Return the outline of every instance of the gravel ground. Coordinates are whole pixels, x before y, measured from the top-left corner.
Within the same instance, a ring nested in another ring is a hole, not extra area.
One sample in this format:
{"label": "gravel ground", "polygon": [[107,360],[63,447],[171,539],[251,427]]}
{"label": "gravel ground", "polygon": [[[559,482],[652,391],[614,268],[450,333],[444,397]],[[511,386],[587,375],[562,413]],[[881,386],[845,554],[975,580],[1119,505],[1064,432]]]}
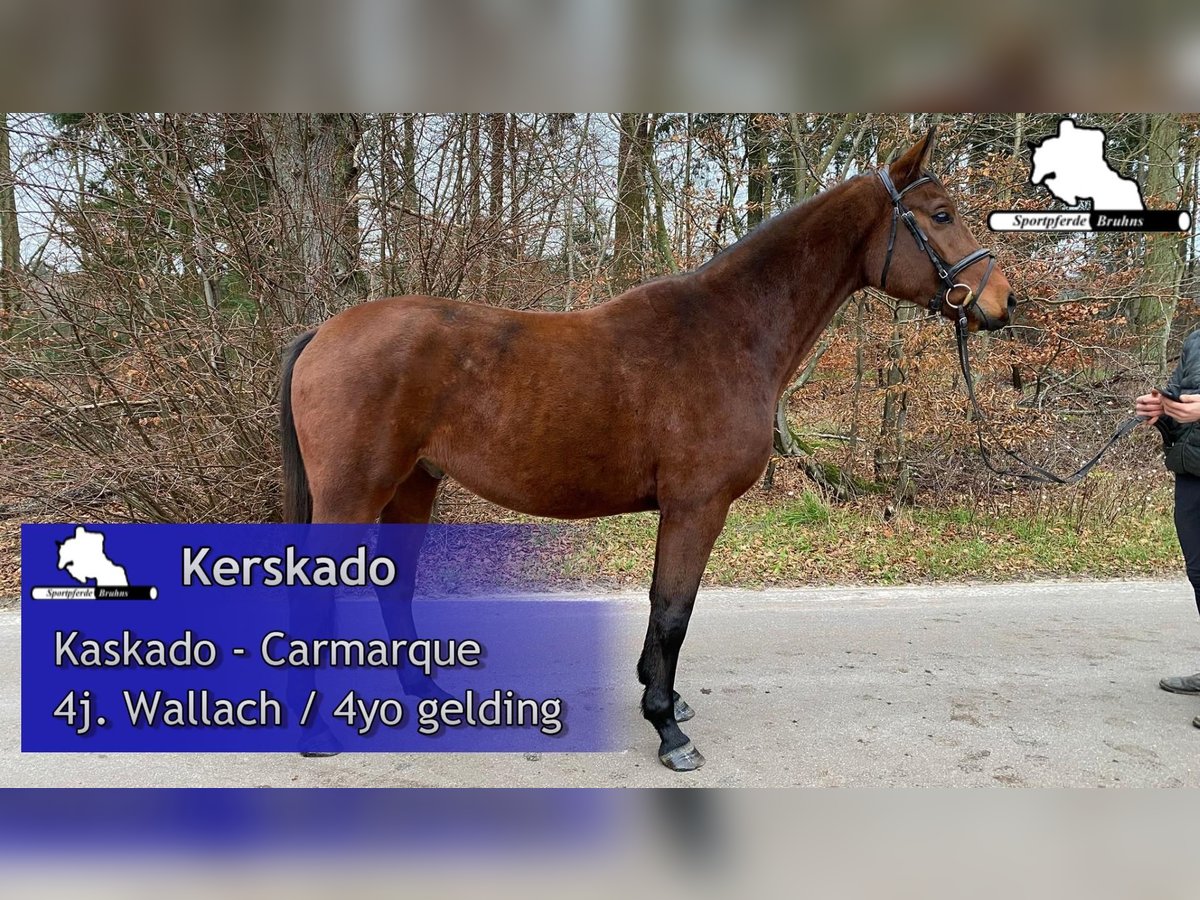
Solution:
{"label": "gravel ground", "polygon": [[698,772],[682,775],[665,771],[655,759],[656,739],[636,710],[640,689],[632,675],[644,628],[646,604],[642,596],[614,595],[628,640],[617,670],[631,676],[613,687],[628,699],[619,752],[586,754],[351,754],[316,760],[276,754],[21,754],[19,748],[19,610],[0,610],[0,786],[833,786],[1200,786],[1200,730],[1191,727],[1200,699],[1167,694],[1156,687],[1159,676],[1200,670],[1200,624],[1186,583],[1172,580],[843,589],[703,591],[683,654],[678,688],[698,712],[686,729],[709,762]]}

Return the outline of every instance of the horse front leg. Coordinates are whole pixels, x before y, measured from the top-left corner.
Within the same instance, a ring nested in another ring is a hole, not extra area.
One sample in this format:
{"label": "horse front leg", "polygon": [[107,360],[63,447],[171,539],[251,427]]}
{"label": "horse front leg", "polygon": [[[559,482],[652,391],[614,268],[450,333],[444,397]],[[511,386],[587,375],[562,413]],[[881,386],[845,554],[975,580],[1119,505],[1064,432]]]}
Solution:
{"label": "horse front leg", "polygon": [[676,771],[691,771],[703,765],[705,759],[679,727],[677,712],[691,712],[674,689],[679,653],[686,634],[697,591],[713,545],[725,522],[729,504],[724,503],[695,508],[664,507],[660,516],[654,574],[650,591],[651,608],[644,648],[638,664],[639,679],[645,687],[642,700],[643,715],[655,728],[660,738],[659,757],[662,764]]}

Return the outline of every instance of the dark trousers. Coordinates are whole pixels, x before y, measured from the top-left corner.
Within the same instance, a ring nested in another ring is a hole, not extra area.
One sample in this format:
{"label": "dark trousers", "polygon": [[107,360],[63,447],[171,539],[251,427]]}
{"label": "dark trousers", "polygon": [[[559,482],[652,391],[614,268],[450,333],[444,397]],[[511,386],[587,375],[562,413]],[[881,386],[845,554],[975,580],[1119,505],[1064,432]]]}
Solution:
{"label": "dark trousers", "polygon": [[1181,548],[1185,559],[1187,575],[1195,591],[1198,609],[1200,609],[1200,477],[1179,474],[1176,483],[1175,522]]}

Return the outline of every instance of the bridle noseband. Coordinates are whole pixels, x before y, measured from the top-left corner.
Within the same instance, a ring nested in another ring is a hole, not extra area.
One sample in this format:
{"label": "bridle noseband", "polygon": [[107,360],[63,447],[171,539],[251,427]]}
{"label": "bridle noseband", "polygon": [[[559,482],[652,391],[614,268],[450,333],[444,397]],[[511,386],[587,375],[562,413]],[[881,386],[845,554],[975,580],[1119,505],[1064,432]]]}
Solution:
{"label": "bridle noseband", "polygon": [[[883,166],[875,171],[889,195],[893,208],[892,221],[885,260],[880,282],[881,289],[885,289],[894,249],[898,222],[903,221],[919,247],[928,256],[945,288],[944,295],[935,295],[927,306],[932,313],[939,313],[944,305],[956,311],[959,317],[965,319],[967,309],[982,295],[995,265],[995,255],[990,249],[980,248],[970,253],[952,265],[947,264],[934,248],[916,220],[914,213],[904,205],[902,198],[905,194],[924,184],[934,182],[934,178],[928,174],[919,178],[898,192],[890,175],[889,166]],[[967,285],[957,281],[957,276],[967,268],[987,257],[989,261],[977,293]],[[967,292],[961,304],[954,304],[950,299],[952,292],[960,287]],[[986,317],[981,307],[980,314]]]}

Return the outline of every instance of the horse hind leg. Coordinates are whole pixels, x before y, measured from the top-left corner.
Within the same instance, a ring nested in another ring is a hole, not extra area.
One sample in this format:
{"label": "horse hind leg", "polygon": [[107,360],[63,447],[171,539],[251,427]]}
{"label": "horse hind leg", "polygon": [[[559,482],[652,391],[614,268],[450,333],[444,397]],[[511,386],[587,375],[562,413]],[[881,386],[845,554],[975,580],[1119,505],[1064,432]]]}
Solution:
{"label": "horse hind leg", "polygon": [[429,523],[441,482],[441,476],[436,475],[418,463],[410,473],[398,486],[380,515],[380,523],[425,525]]}
{"label": "horse hind leg", "polygon": [[[312,494],[312,520],[314,524],[370,524],[377,520],[400,521],[397,511],[413,504],[417,491],[402,493],[393,480],[362,478],[358,474],[366,468],[343,458],[341,465],[318,464],[309,467],[309,483]],[[333,634],[335,625],[333,588],[313,588],[289,596],[289,630],[296,635],[314,638]],[[336,756],[343,748],[320,713],[301,743],[301,755],[307,757]],[[296,710],[304,708],[305,699],[316,686],[315,672],[307,667],[289,670],[288,685],[289,702]],[[411,625],[411,581],[407,601],[381,601],[389,634],[394,626],[388,619],[389,609],[394,620],[406,621]],[[428,521],[437,485],[428,499],[423,521]],[[403,585],[404,566],[397,563],[398,579]],[[394,558],[398,553],[381,546],[380,551]],[[316,457],[323,463],[330,455]],[[408,483],[410,476],[400,484]],[[415,549],[413,567],[415,573]]]}
{"label": "horse hind leg", "polygon": [[[418,638],[412,607],[420,553],[442,478],[419,465],[400,484],[380,515],[381,524],[408,527],[382,528],[378,550],[396,563],[396,581],[378,594],[384,623],[390,639],[411,642]],[[404,692],[413,698],[446,700],[450,697],[435,681],[421,672],[402,667],[398,673]]]}
{"label": "horse hind leg", "polygon": [[[378,521],[405,521],[406,504],[412,506],[413,520],[427,521],[432,508],[433,494],[426,499],[418,475],[425,476],[415,453],[399,451],[390,441],[368,442],[356,447],[328,432],[320,435],[313,453],[305,446],[305,460],[312,501],[312,523],[317,524],[369,524]],[[422,520],[420,510],[423,503],[427,503]],[[432,491],[436,495],[436,481]]]}
{"label": "horse hind leg", "polygon": [[[383,485],[351,476],[358,470],[352,465],[336,466],[324,463],[331,456],[313,454],[321,464],[309,466],[308,478],[312,501],[312,524],[368,525],[377,520],[390,492]],[[327,636],[335,632],[335,589],[327,586],[310,586],[301,591],[289,591],[289,633],[296,638],[309,640]],[[336,756],[343,747],[319,711],[315,720],[305,732],[300,744],[301,755],[307,757]],[[317,689],[316,672],[308,667],[290,667],[288,673],[287,692],[290,706],[298,711],[306,707],[308,698]],[[303,556],[323,551],[318,529],[306,529],[299,546]]]}
{"label": "horse hind leg", "polygon": [[691,710],[674,689],[678,658],[687,630],[697,591],[713,545],[724,524],[728,504],[713,504],[705,507],[690,509],[664,509],[660,518],[654,577],[650,592],[651,608],[644,648],[638,664],[639,679],[645,687],[642,702],[643,714],[660,736],[659,758],[663,765],[677,771],[690,771],[704,765],[704,757],[679,727],[678,711],[686,714]]}
{"label": "horse hind leg", "polygon": [[379,519],[383,510],[388,503],[389,487],[382,484],[376,485],[361,484],[350,488],[331,487],[324,490],[313,486],[312,524],[370,524]]}

